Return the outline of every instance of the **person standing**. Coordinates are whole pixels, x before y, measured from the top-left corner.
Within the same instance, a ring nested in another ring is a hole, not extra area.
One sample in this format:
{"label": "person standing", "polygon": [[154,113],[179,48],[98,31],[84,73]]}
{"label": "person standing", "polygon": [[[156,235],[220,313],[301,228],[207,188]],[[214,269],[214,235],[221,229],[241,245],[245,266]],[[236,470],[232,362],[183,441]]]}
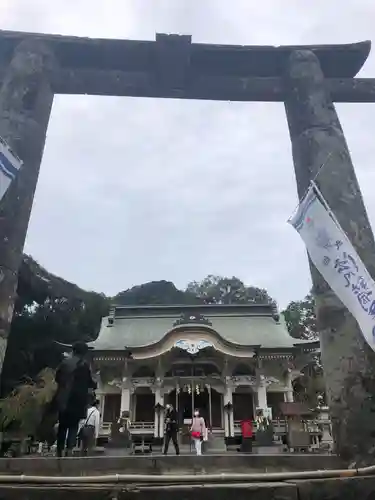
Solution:
{"label": "person standing", "polygon": [[241,426],[241,431],[242,437],[240,451],[243,453],[251,453],[252,451],[253,429],[252,419],[251,418],[247,418],[247,419],[242,420],[240,424]]}
{"label": "person standing", "polygon": [[73,346],[72,356],[62,361],[56,372],[55,379],[57,386],[54,403],[58,412],[57,449],[57,456],[61,458],[65,449],[65,456],[70,456],[76,443],[79,424],[80,420],[87,418],[87,411],[90,395],[90,390],[94,391],[97,387],[92,375],[89,364],[86,359],[88,348],[87,344],[83,342],[76,342]]}
{"label": "person standing", "polygon": [[164,455],[167,455],[170,441],[171,439],[175,449],[176,455],[179,455],[179,446],[177,438],[178,428],[178,420],[177,413],[171,404],[166,404],[165,423],[165,427],[164,450]]}
{"label": "person standing", "polygon": [[82,446],[82,454],[86,456],[92,451],[96,444],[99,435],[100,423],[99,400],[95,400],[91,406],[87,410],[87,416],[85,420],[82,420],[79,432],[79,436],[81,440]]}
{"label": "person standing", "polygon": [[120,423],[119,433],[121,437],[121,442],[123,442],[125,448],[130,448],[131,444],[130,426],[131,424],[129,416],[129,411],[122,411],[121,415],[118,422]]}
{"label": "person standing", "polygon": [[191,436],[194,443],[195,448],[197,456],[202,455],[202,442],[204,437],[206,433],[206,427],[205,423],[204,418],[200,416],[200,412],[197,408],[194,412],[194,416],[192,420],[191,430]]}

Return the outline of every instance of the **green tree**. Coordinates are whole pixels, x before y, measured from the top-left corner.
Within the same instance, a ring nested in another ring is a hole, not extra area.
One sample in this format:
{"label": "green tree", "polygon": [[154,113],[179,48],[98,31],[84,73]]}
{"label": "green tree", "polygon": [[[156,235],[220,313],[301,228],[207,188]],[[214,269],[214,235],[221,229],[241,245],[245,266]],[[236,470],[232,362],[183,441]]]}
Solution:
{"label": "green tree", "polygon": [[114,302],[119,305],[172,305],[195,304],[200,302],[194,294],[178,290],[172,282],[162,280],[160,281],[155,281],[136,286],[121,292],[114,297]]}
{"label": "green tree", "polygon": [[25,255],[20,269],[14,313],[1,379],[1,395],[7,395],[14,387],[27,378],[34,378],[42,370],[47,367],[55,368],[61,359],[63,349],[56,342],[70,344],[77,340],[89,341],[95,339],[99,331],[102,317],[106,315],[108,311],[109,301],[104,295],[86,291],[81,289],[77,286],[49,273],[33,259]]}
{"label": "green tree", "polygon": [[207,304],[238,304],[261,303],[274,303],[273,299],[268,294],[266,290],[252,286],[246,286],[239,278],[235,277],[230,278],[212,275],[208,275],[205,279],[200,282],[195,281],[188,284],[186,291]]}
{"label": "green tree", "polygon": [[303,339],[314,340],[318,338],[315,310],[315,302],[312,295],[308,294],[303,300],[291,302],[283,312],[288,330],[291,336],[298,339]]}
{"label": "green tree", "polygon": [[[302,301],[292,301],[283,312],[287,327],[290,335],[297,339],[312,340],[318,340],[318,332],[315,311],[315,302],[312,295],[308,294]],[[294,385],[296,399],[307,403],[312,407],[316,407],[319,395],[324,395],[325,389],[324,375],[321,363],[320,353],[317,353],[303,370],[301,376],[295,380]]]}

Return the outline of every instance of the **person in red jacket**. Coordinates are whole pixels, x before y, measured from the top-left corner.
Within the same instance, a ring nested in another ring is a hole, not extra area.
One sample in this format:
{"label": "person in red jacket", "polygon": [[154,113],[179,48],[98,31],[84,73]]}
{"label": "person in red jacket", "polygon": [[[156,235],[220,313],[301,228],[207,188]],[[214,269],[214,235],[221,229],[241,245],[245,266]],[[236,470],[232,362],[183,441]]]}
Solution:
{"label": "person in red jacket", "polygon": [[252,451],[253,432],[253,428],[252,419],[248,418],[250,419],[245,419],[241,421],[241,431],[242,437],[241,448],[241,452],[246,453],[251,453]]}

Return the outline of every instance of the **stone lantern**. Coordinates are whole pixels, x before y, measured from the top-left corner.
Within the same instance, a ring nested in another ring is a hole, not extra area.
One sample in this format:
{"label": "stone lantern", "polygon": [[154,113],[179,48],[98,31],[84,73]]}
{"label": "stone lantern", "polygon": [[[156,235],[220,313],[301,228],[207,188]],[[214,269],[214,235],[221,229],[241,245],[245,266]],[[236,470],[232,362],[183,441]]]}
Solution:
{"label": "stone lantern", "polygon": [[329,407],[324,403],[324,399],[322,395],[319,395],[318,398],[317,413],[318,411],[318,424],[322,432],[322,435],[320,443],[320,447],[321,449],[331,453],[333,449],[333,440],[331,432],[331,424],[329,411]]}

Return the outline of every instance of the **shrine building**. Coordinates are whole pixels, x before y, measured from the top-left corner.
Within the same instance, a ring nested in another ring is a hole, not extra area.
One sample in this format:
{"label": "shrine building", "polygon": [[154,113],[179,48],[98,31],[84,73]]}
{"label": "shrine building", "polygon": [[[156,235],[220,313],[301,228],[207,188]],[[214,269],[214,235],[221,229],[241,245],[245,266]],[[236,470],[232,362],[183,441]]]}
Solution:
{"label": "shrine building", "polygon": [[156,438],[163,437],[164,404],[171,403],[177,410],[181,425],[188,423],[192,416],[194,408],[198,408],[212,432],[227,438],[233,437],[239,433],[239,422],[243,419],[254,418],[258,408],[275,420],[279,415],[279,402],[293,401],[293,381],[308,362],[310,357],[319,347],[319,343],[294,339],[289,335],[282,317],[278,315],[273,306],[268,304],[242,305],[152,306],[112,306],[109,316],[103,319],[98,339],[91,343],[93,367],[98,379],[98,396],[101,402],[102,436],[108,435],[111,424],[117,420],[122,412],[128,412],[131,423],[131,432],[148,433]]}

